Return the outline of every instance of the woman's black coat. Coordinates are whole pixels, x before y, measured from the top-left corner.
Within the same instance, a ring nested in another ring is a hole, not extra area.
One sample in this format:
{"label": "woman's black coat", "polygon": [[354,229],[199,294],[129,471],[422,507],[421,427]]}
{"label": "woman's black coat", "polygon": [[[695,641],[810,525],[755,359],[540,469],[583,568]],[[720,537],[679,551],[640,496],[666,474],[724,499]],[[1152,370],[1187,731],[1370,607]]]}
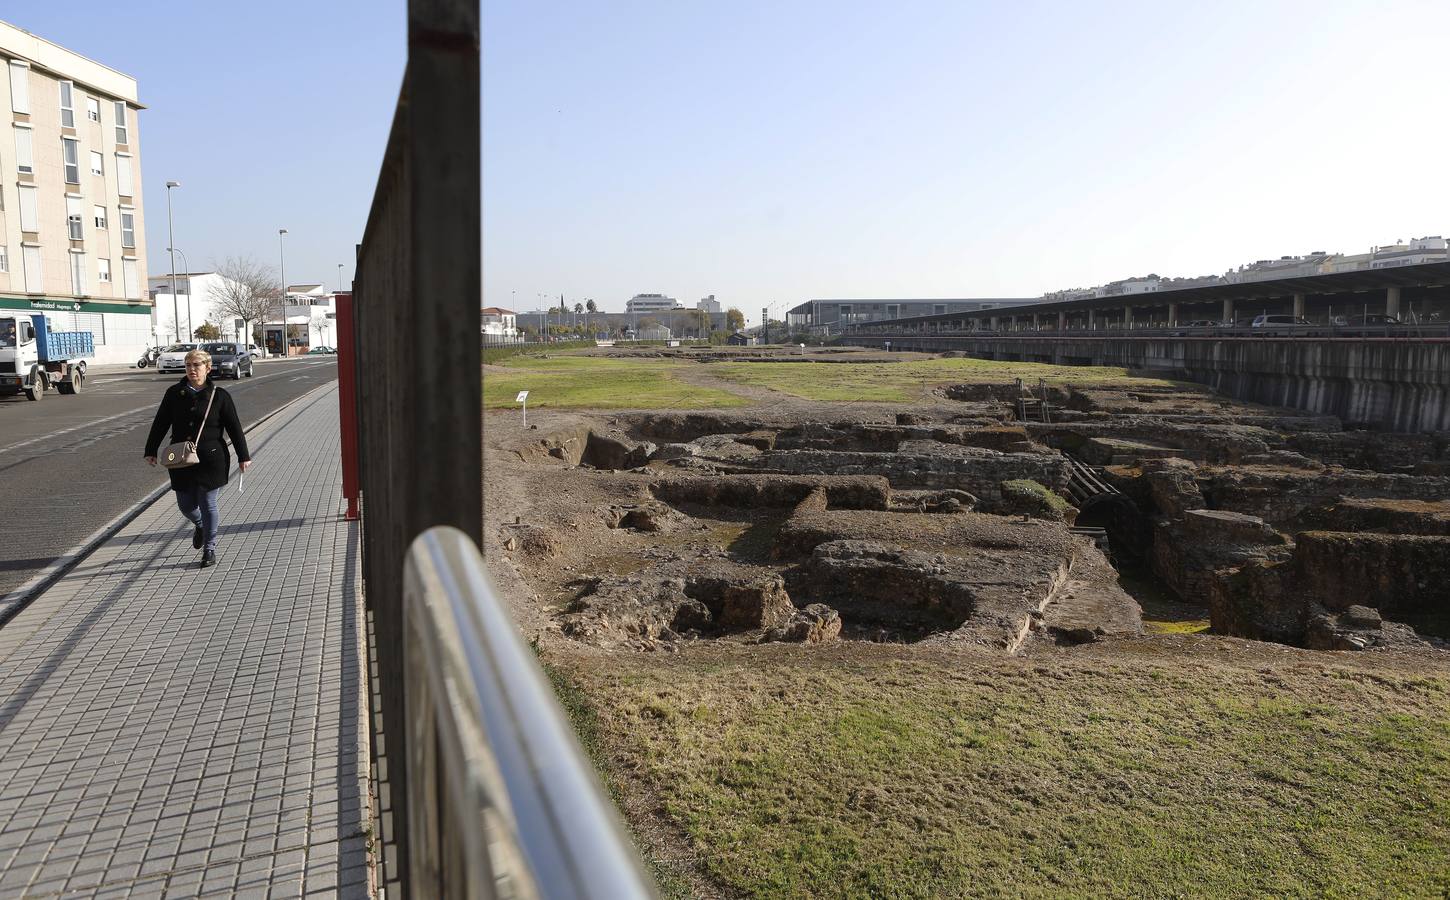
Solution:
{"label": "woman's black coat", "polygon": [[209,379],[206,388],[199,392],[192,392],[188,387],[187,379],[183,377],[178,383],[168,388],[155,415],[145,447],[145,456],[159,456],[162,439],[170,428],[170,443],[195,440],[199,424],[212,391],[215,397],[198,445],[199,464],[168,470],[174,490],[189,489],[199,483],[206,491],[220,488],[229,482],[230,456],[222,435],[224,430],[236,450],[240,461],[250,460],[244,435],[231,396]]}

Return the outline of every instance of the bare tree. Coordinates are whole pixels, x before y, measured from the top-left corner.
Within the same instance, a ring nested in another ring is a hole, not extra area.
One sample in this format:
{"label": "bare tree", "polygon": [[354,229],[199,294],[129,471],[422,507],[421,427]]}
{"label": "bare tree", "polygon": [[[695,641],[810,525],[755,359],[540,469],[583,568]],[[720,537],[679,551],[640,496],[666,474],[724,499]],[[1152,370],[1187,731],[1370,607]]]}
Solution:
{"label": "bare tree", "polygon": [[310,322],[310,329],[318,334],[320,343],[325,346],[331,346],[329,339],[329,335],[323,330],[328,324],[329,320],[324,314],[318,314],[311,317]]}
{"label": "bare tree", "polygon": [[249,342],[251,334],[250,325],[254,322],[265,322],[271,312],[279,307],[280,294],[273,270],[250,257],[228,257],[224,262],[214,265],[215,273],[221,277],[210,286],[208,298],[216,315],[243,320],[243,330]]}

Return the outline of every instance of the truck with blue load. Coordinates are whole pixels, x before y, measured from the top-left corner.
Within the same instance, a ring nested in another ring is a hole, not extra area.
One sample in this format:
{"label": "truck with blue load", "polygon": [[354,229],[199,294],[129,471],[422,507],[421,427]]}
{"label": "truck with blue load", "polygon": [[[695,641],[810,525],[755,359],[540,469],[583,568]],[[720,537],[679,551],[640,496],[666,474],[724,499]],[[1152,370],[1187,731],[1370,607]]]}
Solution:
{"label": "truck with blue load", "polygon": [[86,359],[94,356],[94,338],[90,331],[63,332],[52,329],[45,315],[8,314],[0,310],[0,396],[12,396],[23,392],[29,400],[37,401],[43,398],[45,391],[53,388],[66,395],[79,393],[86,378]]}

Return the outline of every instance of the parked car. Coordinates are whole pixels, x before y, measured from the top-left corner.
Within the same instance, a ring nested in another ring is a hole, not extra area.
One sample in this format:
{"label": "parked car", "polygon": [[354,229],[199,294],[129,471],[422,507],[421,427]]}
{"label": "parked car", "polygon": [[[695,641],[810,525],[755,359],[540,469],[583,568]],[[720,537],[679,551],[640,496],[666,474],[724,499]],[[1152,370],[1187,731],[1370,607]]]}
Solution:
{"label": "parked car", "polygon": [[255,359],[262,358],[263,355],[260,347],[253,343],[249,343],[246,345],[248,353]]}
{"label": "parked car", "polygon": [[159,374],[185,373],[185,357],[188,352],[197,348],[198,343],[173,343],[163,350],[157,361],[157,369]]}
{"label": "parked car", "polygon": [[1199,328],[1220,327],[1221,323],[1214,320],[1195,320],[1183,324],[1183,327],[1190,328]]}
{"label": "parked car", "polygon": [[307,351],[307,355],[335,354],[336,352],[335,348],[320,345],[311,348]]}
{"label": "parked car", "polygon": [[1349,326],[1393,326],[1402,324],[1398,317],[1393,315],[1380,313],[1371,313],[1367,314],[1358,314],[1349,316],[1340,323]]}
{"label": "parked car", "polygon": [[243,377],[252,377],[253,373],[252,357],[243,344],[228,342],[216,342],[203,344],[203,349],[210,353],[212,358],[213,376],[217,378],[226,378],[239,379]]}
{"label": "parked car", "polygon": [[1250,324],[1251,329],[1262,334],[1292,334],[1305,329],[1315,327],[1313,323],[1304,318],[1288,314],[1260,314],[1253,319]]}

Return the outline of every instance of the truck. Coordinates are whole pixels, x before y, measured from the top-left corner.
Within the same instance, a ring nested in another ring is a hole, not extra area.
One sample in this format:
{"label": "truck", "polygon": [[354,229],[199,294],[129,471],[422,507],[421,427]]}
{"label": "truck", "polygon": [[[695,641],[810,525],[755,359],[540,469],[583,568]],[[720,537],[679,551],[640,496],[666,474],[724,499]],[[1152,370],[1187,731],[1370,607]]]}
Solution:
{"label": "truck", "polygon": [[42,399],[46,390],[53,388],[66,395],[79,393],[86,378],[86,359],[94,356],[94,338],[90,331],[64,332],[52,330],[45,315],[7,314],[0,310],[0,396],[11,396],[23,392],[31,402]]}

